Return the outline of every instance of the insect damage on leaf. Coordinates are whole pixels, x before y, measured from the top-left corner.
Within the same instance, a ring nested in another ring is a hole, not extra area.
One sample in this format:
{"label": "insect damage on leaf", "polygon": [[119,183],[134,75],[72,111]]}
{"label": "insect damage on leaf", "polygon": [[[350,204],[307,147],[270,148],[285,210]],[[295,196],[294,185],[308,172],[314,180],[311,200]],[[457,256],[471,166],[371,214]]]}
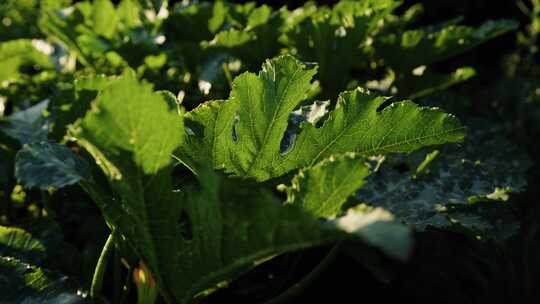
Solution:
{"label": "insect damage on leaf", "polygon": [[302,125],[285,155],[281,151],[282,142],[289,124],[289,118],[304,100],[309,89],[311,80],[316,71],[290,56],[281,56],[265,62],[258,75],[246,72],[235,79],[229,100],[221,102],[213,102],[211,106],[201,106],[186,115],[186,123],[196,125],[202,129],[198,139],[189,140],[178,155],[179,159],[194,159],[194,151],[203,148],[215,167],[237,176],[253,178],[262,181],[280,176],[292,170],[314,164],[330,155],[354,151],[364,154],[374,154],[394,152],[409,152],[425,146],[462,141],[464,129],[457,118],[438,109],[420,107],[409,101],[397,102],[378,112],[379,107],[384,104],[387,99],[359,88],[355,90],[343,92],[339,97],[334,110],[329,112],[320,127],[307,123]]}

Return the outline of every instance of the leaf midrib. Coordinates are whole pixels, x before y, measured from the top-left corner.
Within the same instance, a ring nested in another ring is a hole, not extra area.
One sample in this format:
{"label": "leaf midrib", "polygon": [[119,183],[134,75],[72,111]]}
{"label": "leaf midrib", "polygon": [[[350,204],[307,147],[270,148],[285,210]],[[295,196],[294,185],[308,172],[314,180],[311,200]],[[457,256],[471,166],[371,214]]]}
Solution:
{"label": "leaf midrib", "polygon": [[362,154],[369,154],[373,153],[377,151],[385,150],[392,147],[408,144],[412,142],[421,140],[426,139],[438,137],[463,130],[465,130],[465,129],[464,125],[460,127],[451,129],[429,135],[417,137],[411,139],[407,139],[402,141],[391,144],[386,145],[384,146],[380,146],[376,148],[372,148],[364,150],[358,150],[357,152],[361,153]]}
{"label": "leaf midrib", "polygon": [[[349,184],[349,179],[354,175],[355,171],[353,170],[349,170],[346,176],[342,180],[337,187],[333,187],[335,188],[333,192],[322,202],[320,207],[316,210],[316,215],[319,216],[324,216],[320,214],[321,210],[323,210],[325,205],[335,197],[337,193],[341,192],[341,188],[342,189],[344,185]],[[364,183],[362,183],[361,187]],[[329,215],[327,216],[331,216],[333,215]]]}
{"label": "leaf midrib", "polygon": [[[251,176],[253,168],[257,168],[255,166],[263,153],[263,150],[273,129],[274,124],[277,122],[277,115],[280,111],[282,106],[285,102],[284,97],[288,91],[292,82],[295,78],[296,75],[301,68],[297,68],[289,79],[285,88],[279,99],[279,101],[273,115],[269,125],[265,132],[262,143],[261,142],[259,153],[256,154],[255,157],[245,172]],[[274,81],[274,86],[276,83]],[[264,89],[263,92],[264,95]]]}
{"label": "leaf midrib", "polygon": [[[385,150],[392,147],[403,145],[416,141],[426,139],[439,137],[448,134],[460,131],[466,128],[462,126],[460,127],[451,129],[440,132],[434,134],[416,137],[397,142],[383,146],[379,146],[375,148],[373,148],[362,150],[356,150],[356,152],[363,154],[368,154],[373,153],[376,151]],[[350,130],[354,125],[349,125],[348,127],[343,129],[332,141],[322,148],[310,164],[311,166],[318,162],[321,156],[333,146],[334,146],[337,141],[343,137],[346,132]]]}

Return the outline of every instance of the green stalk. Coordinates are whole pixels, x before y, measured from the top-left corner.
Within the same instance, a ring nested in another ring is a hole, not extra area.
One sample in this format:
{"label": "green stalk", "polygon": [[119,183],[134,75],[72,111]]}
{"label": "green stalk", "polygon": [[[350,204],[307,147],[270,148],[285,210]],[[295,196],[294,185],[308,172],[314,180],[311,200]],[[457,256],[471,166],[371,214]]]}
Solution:
{"label": "green stalk", "polygon": [[266,302],[265,304],[277,304],[292,303],[294,299],[301,295],[305,291],[307,287],[317,280],[324,271],[326,271],[337,256],[341,247],[341,243],[337,243],[339,244],[334,245],[327,255],[323,259],[315,268],[297,283],[290,287],[286,291],[274,298]]}
{"label": "green stalk", "polygon": [[95,302],[101,295],[103,283],[103,279],[105,272],[109,255],[114,248],[114,236],[115,232],[112,231],[107,240],[103,248],[95,269],[93,277],[90,292],[90,296]]}

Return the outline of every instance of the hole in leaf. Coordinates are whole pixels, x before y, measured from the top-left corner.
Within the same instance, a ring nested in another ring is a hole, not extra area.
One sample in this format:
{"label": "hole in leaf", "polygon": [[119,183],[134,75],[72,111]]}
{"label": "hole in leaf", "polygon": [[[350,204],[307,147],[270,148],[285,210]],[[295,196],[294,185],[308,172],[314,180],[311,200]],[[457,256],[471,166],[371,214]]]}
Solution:
{"label": "hole in leaf", "polygon": [[[384,102],[379,105],[376,110],[377,113],[379,113],[383,111],[383,110],[389,106],[394,102],[393,98],[386,98]],[[380,97],[383,98],[385,97]]]}
{"label": "hole in leaf", "polygon": [[322,102],[318,101],[301,107],[290,114],[288,120],[288,125],[280,144],[280,155],[286,155],[293,149],[296,136],[300,131],[302,123],[308,123],[316,126],[324,120],[328,111],[329,101],[324,101]]}
{"label": "hole in leaf", "polygon": [[296,138],[296,134],[298,131],[298,127],[294,128],[288,128],[292,125],[289,124],[289,126],[285,132],[280,144],[280,153],[281,155],[285,155],[289,153],[292,149],[294,147],[294,143]]}
{"label": "hole in leaf", "polygon": [[180,233],[183,239],[184,239],[189,241],[193,239],[193,233],[192,224],[190,218],[188,214],[185,210],[182,210],[179,217],[178,222]]}
{"label": "hole in leaf", "polygon": [[240,118],[238,114],[236,114],[233,121],[232,132],[232,139],[234,143],[237,143],[238,141],[238,137],[237,130],[236,128],[239,122],[240,122]]}

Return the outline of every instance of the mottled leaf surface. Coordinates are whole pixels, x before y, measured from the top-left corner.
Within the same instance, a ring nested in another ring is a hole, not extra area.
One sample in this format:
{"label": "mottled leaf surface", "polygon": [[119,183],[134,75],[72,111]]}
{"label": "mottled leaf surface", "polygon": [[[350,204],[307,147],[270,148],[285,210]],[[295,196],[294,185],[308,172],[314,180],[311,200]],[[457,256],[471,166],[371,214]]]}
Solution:
{"label": "mottled leaf surface", "polygon": [[481,208],[469,206],[479,201],[500,200],[507,200],[509,193],[523,191],[526,185],[525,173],[529,166],[528,157],[508,141],[499,135],[497,128],[480,126],[472,129],[462,147],[447,147],[440,149],[440,153],[418,174],[415,168],[421,164],[428,152],[421,151],[405,156],[388,157],[376,172],[368,177],[366,184],[356,195],[357,199],[391,211],[397,218],[419,230],[423,230],[426,226],[447,227],[453,224],[460,224],[473,230],[486,231],[497,230],[501,227],[506,227],[498,236],[510,235],[517,230],[516,222],[506,221],[508,217],[500,217],[494,207],[485,211]]}

